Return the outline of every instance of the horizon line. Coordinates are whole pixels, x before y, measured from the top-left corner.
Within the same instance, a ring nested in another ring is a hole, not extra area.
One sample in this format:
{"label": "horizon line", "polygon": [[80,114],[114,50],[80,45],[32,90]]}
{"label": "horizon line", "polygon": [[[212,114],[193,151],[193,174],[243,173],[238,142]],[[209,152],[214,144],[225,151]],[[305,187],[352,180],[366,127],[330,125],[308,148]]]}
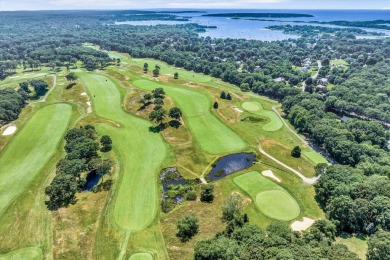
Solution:
{"label": "horizon line", "polygon": [[299,10],[304,11],[314,11],[319,10],[324,11],[328,10],[329,11],[339,10],[350,11],[350,10],[357,11],[361,10],[362,11],[390,11],[390,8],[347,8],[338,8],[334,9],[326,8],[315,8],[303,9],[295,8],[297,9],[285,8],[258,8],[260,9],[254,8],[220,8],[216,7],[204,8],[182,8],[178,7],[172,8],[165,8],[161,7],[159,8],[100,8],[94,9],[90,8],[70,9],[20,9],[0,10],[0,12],[28,12],[51,11],[133,11],[131,10],[140,11],[144,11],[167,10],[180,10],[184,11],[189,10],[236,10],[278,10],[299,11]]}

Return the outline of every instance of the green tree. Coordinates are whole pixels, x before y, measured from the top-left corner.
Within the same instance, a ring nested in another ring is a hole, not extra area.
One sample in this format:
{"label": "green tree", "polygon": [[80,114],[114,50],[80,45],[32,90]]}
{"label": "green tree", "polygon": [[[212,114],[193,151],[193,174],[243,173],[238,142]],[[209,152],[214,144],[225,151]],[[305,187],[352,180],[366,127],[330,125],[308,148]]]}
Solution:
{"label": "green tree", "polygon": [[149,67],[148,63],[144,63],[143,69],[144,73],[147,73],[149,68]]}
{"label": "green tree", "polygon": [[233,219],[235,215],[239,214],[242,208],[242,198],[240,195],[233,193],[226,198],[222,206],[223,218],[224,219],[227,221],[229,221]]}
{"label": "green tree", "polygon": [[174,74],[174,79],[178,79],[179,78],[179,74],[180,73],[176,72]]}
{"label": "green tree", "polygon": [[73,176],[66,174],[60,174],[55,177],[51,183],[45,190],[45,195],[49,196],[49,200],[45,202],[49,210],[56,210],[63,207],[67,207],[68,205],[76,203],[76,197],[75,195],[78,189],[78,185],[76,180]]}
{"label": "green tree", "polygon": [[31,90],[29,88],[29,83],[27,82],[22,82],[20,83],[19,84],[20,88],[24,90],[25,92],[30,93],[31,93]]}
{"label": "green tree", "polygon": [[154,104],[156,105],[160,105],[160,106],[164,104],[164,102],[162,98],[157,98],[154,100]]}
{"label": "green tree", "polygon": [[383,231],[379,231],[372,235],[368,241],[368,243],[367,260],[390,260],[390,232]]}
{"label": "green tree", "polygon": [[182,241],[180,242],[185,242],[191,239],[194,235],[198,233],[199,227],[199,221],[196,215],[194,214],[190,214],[179,220],[177,224],[177,231],[176,236]]}
{"label": "green tree", "polygon": [[67,76],[66,74],[66,79],[70,82],[72,83],[78,79],[77,75],[73,72],[70,72]]}
{"label": "green tree", "polygon": [[158,77],[160,74],[160,69],[159,69],[156,67],[153,71],[153,77]]}
{"label": "green tree", "polygon": [[295,146],[292,150],[291,152],[291,156],[296,158],[300,158],[301,156],[301,148],[299,146]]}
{"label": "green tree", "polygon": [[214,109],[218,109],[219,105],[218,102],[214,102],[213,107]]}
{"label": "green tree", "polygon": [[232,100],[232,98],[230,94],[231,93],[227,93],[226,99],[228,100]]}
{"label": "green tree", "polygon": [[100,140],[100,142],[102,146],[101,151],[104,152],[108,152],[112,150],[112,139],[107,135],[103,135]]}
{"label": "green tree", "polygon": [[165,93],[165,92],[163,88],[157,88],[152,91],[154,99],[155,98],[162,98],[163,100]]}
{"label": "green tree", "polygon": [[226,94],[223,90],[220,95],[221,100],[222,99],[226,99]]}
{"label": "green tree", "polygon": [[166,116],[167,112],[165,109],[162,108],[151,112],[149,116],[149,118],[151,121],[155,121],[156,123],[160,125],[162,123]]}
{"label": "green tree", "polygon": [[169,112],[169,116],[173,119],[178,120],[182,117],[182,110],[181,112],[180,108],[176,107],[172,107],[174,108],[171,108]]}
{"label": "green tree", "polygon": [[201,186],[201,195],[200,200],[203,202],[205,202],[209,203],[213,202],[214,198],[214,186],[211,184],[205,184]]}

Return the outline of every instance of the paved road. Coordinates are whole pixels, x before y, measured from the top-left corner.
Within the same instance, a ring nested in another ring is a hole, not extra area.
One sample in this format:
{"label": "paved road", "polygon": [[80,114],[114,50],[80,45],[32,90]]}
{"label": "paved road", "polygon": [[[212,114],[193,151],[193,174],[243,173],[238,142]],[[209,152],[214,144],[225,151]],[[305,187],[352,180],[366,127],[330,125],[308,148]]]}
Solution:
{"label": "paved road", "polygon": [[319,176],[311,178],[308,178],[304,176],[304,175],[287,165],[270,155],[266,152],[260,148],[259,149],[260,153],[264,155],[275,162],[287,169],[294,173],[295,174],[303,180],[303,182],[304,182],[311,185],[312,184],[313,184],[321,177]]}
{"label": "paved road", "polygon": [[32,102],[29,102],[29,104],[40,103],[45,103],[47,98],[54,89],[56,87],[57,83],[56,81],[57,79],[55,74],[51,74],[53,75],[49,75],[53,77],[53,85],[50,89],[41,100]]}

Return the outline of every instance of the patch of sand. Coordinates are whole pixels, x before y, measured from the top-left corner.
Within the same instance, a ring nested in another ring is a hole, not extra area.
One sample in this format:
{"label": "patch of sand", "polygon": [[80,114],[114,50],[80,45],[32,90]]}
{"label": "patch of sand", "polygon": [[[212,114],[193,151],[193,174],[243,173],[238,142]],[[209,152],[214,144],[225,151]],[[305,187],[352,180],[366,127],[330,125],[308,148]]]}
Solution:
{"label": "patch of sand", "polygon": [[9,77],[10,79],[19,78],[21,76],[12,76],[14,77]]}
{"label": "patch of sand", "polygon": [[81,96],[87,96],[87,93],[83,92],[82,94],[81,92]]}
{"label": "patch of sand", "polygon": [[241,113],[243,112],[245,112],[240,109],[236,107],[233,107],[234,110]]}
{"label": "patch of sand", "polygon": [[262,174],[264,176],[269,177],[273,179],[278,182],[281,182],[281,179],[275,176],[273,172],[270,170],[265,170],[267,171],[263,171]]}
{"label": "patch of sand", "polygon": [[17,129],[17,127],[13,125],[9,126],[8,126],[5,131],[4,131],[2,135],[5,136],[11,135],[15,133]]}
{"label": "patch of sand", "polygon": [[302,231],[306,230],[310,227],[312,226],[315,221],[316,220],[314,220],[310,218],[305,217],[304,216],[303,221],[296,221],[291,224],[291,227],[293,231]]}
{"label": "patch of sand", "polygon": [[87,111],[87,113],[92,113],[92,111],[91,102],[89,101],[87,102],[86,102],[88,106]]}

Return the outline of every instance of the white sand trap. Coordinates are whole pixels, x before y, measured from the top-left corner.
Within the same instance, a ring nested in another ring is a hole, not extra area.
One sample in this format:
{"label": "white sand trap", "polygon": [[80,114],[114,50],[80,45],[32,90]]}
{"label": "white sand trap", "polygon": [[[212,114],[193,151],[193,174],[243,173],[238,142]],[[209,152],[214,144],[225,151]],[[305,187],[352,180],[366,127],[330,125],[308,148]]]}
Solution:
{"label": "white sand trap", "polygon": [[244,111],[236,107],[233,107],[234,110],[241,113]]}
{"label": "white sand trap", "polygon": [[303,231],[307,229],[312,226],[315,221],[316,220],[312,220],[314,219],[304,217],[303,220],[304,221],[296,221],[291,224],[291,227],[293,231]]}
{"label": "white sand trap", "polygon": [[278,182],[281,182],[281,179],[275,176],[273,172],[270,170],[265,170],[267,171],[263,171],[262,174],[264,176],[269,177],[273,179]]}
{"label": "white sand trap", "polygon": [[86,102],[88,106],[87,111],[87,113],[92,113],[92,111],[91,102],[89,101],[87,102]]}
{"label": "white sand trap", "polygon": [[15,133],[17,129],[17,127],[13,125],[9,126],[8,126],[5,131],[4,131],[2,135],[5,136],[11,135]]}
{"label": "white sand trap", "polygon": [[87,93],[83,92],[82,94],[81,92],[81,96],[87,96]]}
{"label": "white sand trap", "polygon": [[19,78],[21,77],[19,76],[12,76],[14,77],[9,77],[10,79]]}

